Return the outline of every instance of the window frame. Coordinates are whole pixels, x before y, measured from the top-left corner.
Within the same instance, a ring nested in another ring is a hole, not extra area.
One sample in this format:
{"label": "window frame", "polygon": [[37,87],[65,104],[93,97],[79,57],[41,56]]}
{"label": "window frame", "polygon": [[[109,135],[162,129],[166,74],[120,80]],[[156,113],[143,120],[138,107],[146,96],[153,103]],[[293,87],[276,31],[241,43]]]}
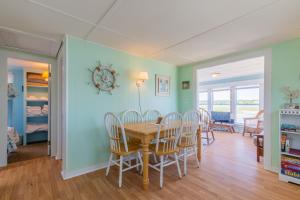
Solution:
{"label": "window frame", "polygon": [[214,104],[215,106],[214,101],[214,92],[218,92],[227,91],[229,92],[229,105],[228,103],[229,108],[229,112],[231,112],[231,106],[232,108],[231,101],[232,101],[231,98],[231,89],[229,88],[219,88],[213,89],[212,87],[211,92],[211,100],[212,98],[211,105],[212,103],[211,107],[211,111],[214,111]]}
{"label": "window frame", "polygon": [[213,96],[213,92],[216,91],[224,91],[229,90],[230,94],[230,103],[229,107],[230,107],[231,118],[234,119],[236,125],[243,125],[243,123],[237,123],[237,105],[238,107],[237,98],[237,91],[238,89],[259,88],[259,110],[262,110],[264,106],[264,85],[263,80],[259,79],[254,80],[250,81],[245,81],[233,82],[225,86],[223,85],[221,86],[217,84],[218,85],[213,85],[202,87],[199,88],[197,98],[197,108],[199,108],[199,103],[198,105],[199,99],[199,93],[207,92],[208,94],[208,107],[207,111],[211,113],[213,110],[213,102],[214,104]]}
{"label": "window frame", "polygon": [[237,123],[238,117],[237,119],[238,111],[238,105],[248,105],[246,104],[239,104],[238,101],[238,90],[249,89],[258,89],[258,104],[254,104],[252,105],[257,105],[258,107],[258,113],[262,108],[262,104],[260,103],[264,100],[262,99],[261,98],[261,90],[263,90],[263,88],[261,88],[260,84],[255,84],[257,85],[240,86],[236,86],[235,89],[235,110],[236,108],[235,113],[235,122],[236,124],[240,124],[243,125],[244,123],[245,122],[239,123]]}

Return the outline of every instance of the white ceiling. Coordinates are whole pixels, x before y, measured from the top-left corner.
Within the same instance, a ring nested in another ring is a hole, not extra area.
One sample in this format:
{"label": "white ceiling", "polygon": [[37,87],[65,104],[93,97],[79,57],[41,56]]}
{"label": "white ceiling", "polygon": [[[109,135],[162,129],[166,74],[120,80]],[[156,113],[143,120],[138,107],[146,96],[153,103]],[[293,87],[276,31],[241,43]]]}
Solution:
{"label": "white ceiling", "polygon": [[[213,66],[197,70],[197,78],[198,82],[205,82],[219,80],[228,79],[232,78],[249,76],[256,75],[262,75],[264,72],[264,57],[254,57],[256,58],[252,58],[234,62],[232,62],[220,65]],[[215,73],[219,73],[219,77],[213,77],[211,76]]]}
{"label": "white ceiling", "polygon": [[21,67],[22,68],[30,69],[34,69],[44,71],[48,71],[49,65],[48,63],[44,63],[32,61],[19,59],[9,58],[8,59],[8,67],[13,68],[17,67],[17,68]]}
{"label": "white ceiling", "polygon": [[[127,52],[131,54],[160,60],[177,65],[194,62],[234,52],[300,36],[300,0],[183,0],[84,0],[1,0],[0,13],[0,45],[18,47],[54,57],[59,47],[60,42],[64,34],[69,34]],[[7,30],[16,31],[9,40],[1,35]],[[39,40],[46,40],[38,42],[32,41],[35,37]]]}

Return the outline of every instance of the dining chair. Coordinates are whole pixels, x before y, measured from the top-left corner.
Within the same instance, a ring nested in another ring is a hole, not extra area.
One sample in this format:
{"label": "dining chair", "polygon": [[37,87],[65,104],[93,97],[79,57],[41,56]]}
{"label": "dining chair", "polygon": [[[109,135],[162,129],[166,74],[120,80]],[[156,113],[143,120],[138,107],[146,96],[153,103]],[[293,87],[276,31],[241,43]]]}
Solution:
{"label": "dining chair", "polygon": [[[208,145],[215,141],[215,138],[214,133],[211,129],[211,118],[210,113],[206,110],[202,108],[199,108],[198,111],[200,119],[200,124],[202,129],[202,133],[206,134],[205,135],[204,137],[202,136],[203,139],[206,139]],[[211,133],[211,137],[209,137],[209,133]]]}
{"label": "dining chair", "polygon": [[[150,167],[160,172],[160,188],[164,187],[163,186],[163,168],[176,163],[177,167],[179,178],[181,178],[181,172],[180,168],[177,154],[179,150],[178,145],[177,147],[178,142],[182,129],[182,117],[180,113],[173,112],[166,115],[162,120],[158,127],[156,138],[156,144],[154,144],[150,145],[150,150],[156,154],[160,159],[160,162],[153,165],[149,164]],[[173,155],[175,159],[176,160],[164,160],[164,157],[167,156],[171,157]]]}
{"label": "dining chair", "polygon": [[159,117],[161,117],[161,113],[157,110],[147,110],[144,114],[143,116],[144,120],[144,121],[149,122],[154,121],[152,122],[156,122]]}
{"label": "dining chair", "polygon": [[[161,113],[157,110],[153,110],[155,109],[151,110],[148,110],[144,113],[143,118],[145,122],[155,122],[153,123],[157,122],[158,118],[161,117]],[[155,154],[153,154],[153,159],[155,163],[158,163],[157,159]],[[156,144],[156,140],[155,139],[151,141],[151,144]]]}
{"label": "dining chair", "polygon": [[199,115],[197,111],[190,111],[183,114],[183,126],[181,135],[179,139],[178,146],[183,152],[183,153],[179,155],[179,158],[183,157],[184,163],[184,175],[187,175],[187,157],[192,156],[194,156],[195,159],[198,167],[200,167],[197,155],[197,131],[199,127]]}
{"label": "dining chair", "polygon": [[[135,124],[141,124],[142,126],[143,118],[142,116],[138,111],[134,110],[127,110],[123,112],[122,112],[120,116],[121,116],[121,120],[124,125],[125,126],[129,126]],[[139,143],[140,145],[140,140],[139,140],[135,138],[131,138],[127,137],[127,142],[132,143]]]}
{"label": "dining chair", "polygon": [[[110,152],[109,162],[106,171],[106,176],[108,175],[110,170],[110,166],[113,164],[117,165],[119,168],[119,187],[123,186],[122,185],[122,173],[133,168],[135,168],[139,169],[139,166],[142,166],[141,152],[140,154],[139,150],[139,145],[134,143],[129,143],[128,144],[126,135],[123,124],[122,123],[118,117],[112,113],[109,113],[111,112],[105,114],[105,119],[104,117],[106,132],[108,133],[110,144],[110,148],[111,154]],[[136,161],[135,165],[132,165],[126,162],[124,159],[125,158],[133,156],[133,155],[136,156]],[[114,154],[116,158],[114,160],[113,158]],[[125,167],[127,168],[123,168],[123,165],[127,166]]]}

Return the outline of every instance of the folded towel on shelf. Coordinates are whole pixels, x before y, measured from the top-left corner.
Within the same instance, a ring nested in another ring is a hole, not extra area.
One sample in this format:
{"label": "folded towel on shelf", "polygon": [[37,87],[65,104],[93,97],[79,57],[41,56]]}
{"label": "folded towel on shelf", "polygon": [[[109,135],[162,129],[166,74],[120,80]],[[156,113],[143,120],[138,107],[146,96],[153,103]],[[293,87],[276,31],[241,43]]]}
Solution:
{"label": "folded towel on shelf", "polygon": [[42,110],[40,106],[27,106],[26,108],[26,112],[27,116],[33,116],[42,115]]}
{"label": "folded towel on shelf", "polygon": [[41,114],[48,115],[48,105],[44,105],[41,112],[43,113]]}
{"label": "folded towel on shelf", "polygon": [[39,131],[48,131],[48,124],[27,124],[26,129],[26,133],[28,134],[33,133]]}

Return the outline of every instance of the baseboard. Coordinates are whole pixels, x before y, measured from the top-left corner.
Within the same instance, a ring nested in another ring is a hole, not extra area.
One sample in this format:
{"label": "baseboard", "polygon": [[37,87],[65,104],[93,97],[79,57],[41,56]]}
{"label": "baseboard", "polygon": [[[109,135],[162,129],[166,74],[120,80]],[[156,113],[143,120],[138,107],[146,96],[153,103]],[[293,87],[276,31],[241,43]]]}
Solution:
{"label": "baseboard", "polygon": [[270,172],[279,173],[279,168],[276,166],[264,165],[264,169],[270,171]]}
{"label": "baseboard", "polygon": [[106,161],[105,163],[101,163],[94,165],[86,167],[85,168],[72,171],[62,171],[61,174],[63,179],[65,180],[78,176],[89,173],[102,169],[107,167],[108,163]]}
{"label": "baseboard", "polygon": [[271,170],[271,171],[275,173],[279,173],[279,169],[280,168],[276,167],[273,166]]}

